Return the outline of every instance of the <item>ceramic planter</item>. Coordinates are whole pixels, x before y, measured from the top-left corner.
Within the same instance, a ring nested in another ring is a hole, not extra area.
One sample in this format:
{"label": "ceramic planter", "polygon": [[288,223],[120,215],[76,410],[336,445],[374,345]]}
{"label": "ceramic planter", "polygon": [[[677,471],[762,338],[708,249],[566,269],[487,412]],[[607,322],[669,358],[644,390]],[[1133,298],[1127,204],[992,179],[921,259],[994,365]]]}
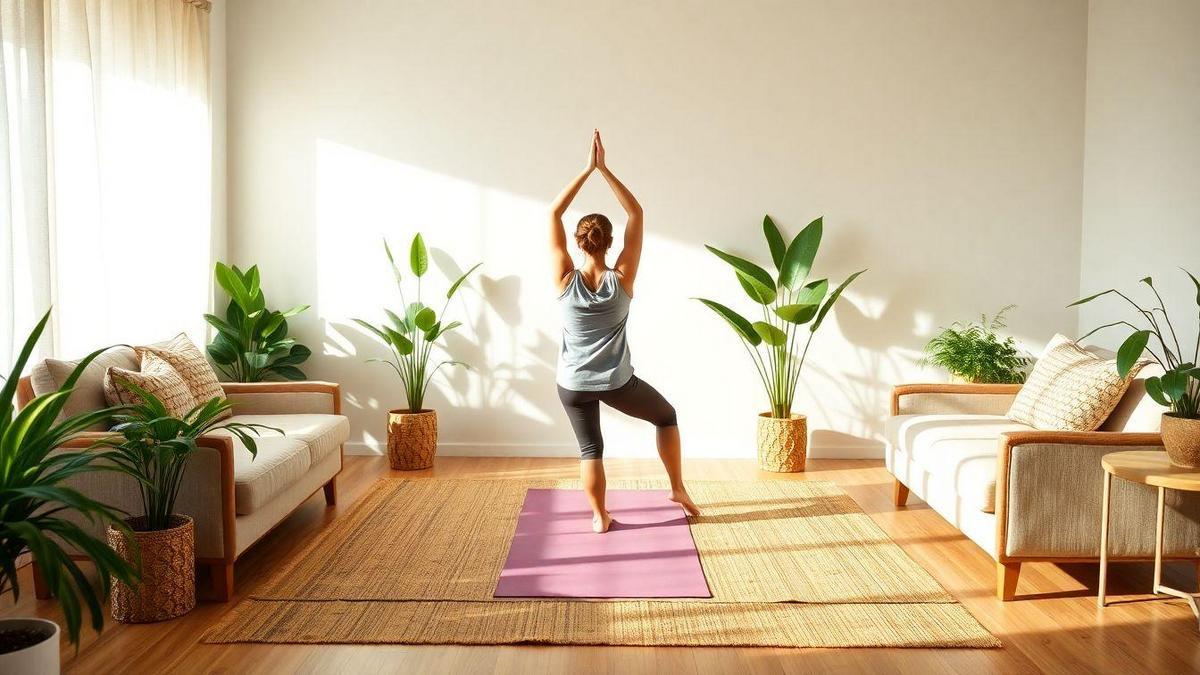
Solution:
{"label": "ceramic planter", "polygon": [[25,675],[58,675],[60,668],[59,652],[60,648],[60,630],[57,624],[49,620],[37,618],[0,619],[0,633],[16,632],[29,633],[35,641],[40,633],[41,640],[18,650],[0,654],[0,673],[9,673]]}
{"label": "ceramic planter", "polygon": [[165,620],[181,616],[194,608],[196,601],[194,539],[194,524],[191,517],[175,514],[171,519],[172,528],[156,531],[140,531],[146,520],[142,517],[130,518],[125,521],[133,530],[130,542],[126,534],[109,526],[108,541],[111,547],[126,560],[136,565],[140,555],[141,583],[133,588],[118,581],[114,582],[111,605],[113,620],[124,623],[145,623]]}
{"label": "ceramic planter", "polygon": [[757,437],[758,457],[760,468],[765,471],[778,472],[799,472],[805,470],[807,447],[807,421],[805,415],[793,414],[786,418],[774,418],[768,413],[762,413],[758,416]]}
{"label": "ceramic planter", "polygon": [[405,409],[390,410],[388,416],[388,455],[391,468],[397,470],[418,470],[430,468],[437,448],[438,434],[437,416],[435,410],[420,410],[415,412]]}
{"label": "ceramic planter", "polygon": [[1192,419],[1179,417],[1172,413],[1163,413],[1161,424],[1162,440],[1171,463],[1177,466],[1189,468],[1200,468],[1200,419]]}

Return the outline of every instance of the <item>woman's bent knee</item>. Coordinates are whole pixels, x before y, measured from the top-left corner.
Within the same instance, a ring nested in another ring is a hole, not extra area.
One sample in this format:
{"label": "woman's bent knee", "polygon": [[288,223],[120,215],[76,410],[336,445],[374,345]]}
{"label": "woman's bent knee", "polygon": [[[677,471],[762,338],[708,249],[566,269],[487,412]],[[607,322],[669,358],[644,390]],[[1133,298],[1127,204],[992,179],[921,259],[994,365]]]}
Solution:
{"label": "woman's bent knee", "polygon": [[583,460],[597,460],[602,459],[603,449],[603,443],[590,443],[580,446],[581,458]]}
{"label": "woman's bent knee", "polygon": [[676,412],[673,406],[668,403],[666,409],[660,413],[658,417],[654,422],[655,426],[659,428],[677,427],[677,419]]}

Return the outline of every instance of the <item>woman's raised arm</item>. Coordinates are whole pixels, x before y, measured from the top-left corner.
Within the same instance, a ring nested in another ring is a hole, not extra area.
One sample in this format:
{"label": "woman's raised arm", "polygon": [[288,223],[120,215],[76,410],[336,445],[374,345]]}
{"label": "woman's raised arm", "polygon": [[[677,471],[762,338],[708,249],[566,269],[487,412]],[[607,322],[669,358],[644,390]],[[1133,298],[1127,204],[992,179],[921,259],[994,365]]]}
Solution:
{"label": "woman's raised arm", "polygon": [[624,233],[623,248],[616,261],[614,268],[621,280],[624,288],[628,294],[632,295],[632,289],[640,261],[643,239],[643,214],[641,206],[629,190],[606,166],[603,144],[597,131],[595,138],[596,156],[596,167],[607,181],[618,201],[626,212],[628,218]]}
{"label": "woman's raised arm", "polygon": [[587,165],[584,170],[577,176],[561,191],[552,204],[550,218],[550,251],[552,272],[555,283],[561,285],[564,278],[574,270],[574,264],[567,248],[567,240],[562,217],[581,188],[596,166],[598,132],[594,132]]}

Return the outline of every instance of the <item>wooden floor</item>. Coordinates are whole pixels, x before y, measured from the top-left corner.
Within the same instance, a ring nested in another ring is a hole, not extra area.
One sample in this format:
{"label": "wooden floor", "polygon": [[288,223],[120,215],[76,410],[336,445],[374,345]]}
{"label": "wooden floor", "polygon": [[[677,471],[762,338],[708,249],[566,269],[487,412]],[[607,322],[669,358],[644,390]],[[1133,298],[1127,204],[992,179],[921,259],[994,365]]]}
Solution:
{"label": "wooden floor", "polygon": [[[994,562],[914,497],[910,506],[898,509],[891,505],[891,478],[877,460],[809,460],[807,473],[782,476],[758,472],[751,460],[698,460],[685,463],[685,474],[692,479],[746,480],[751,479],[834,480],[911,556],[925,567],[1005,644],[998,650],[796,649],[756,648],[707,649],[685,648],[508,646],[200,645],[199,635],[248,591],[300,550],[308,539],[353,506],[378,477],[389,473],[385,460],[375,457],[348,457],[339,482],[339,505],[327,510],[319,493],[237,562],[237,597],[229,604],[203,602],[190,614],[166,623],[134,626],[109,623],[101,635],[88,632],[78,653],[64,646],[65,671],[82,673],[243,672],[251,673],[490,672],[516,673],[599,672],[727,672],[776,673],[818,670],[939,673],[1026,672],[1070,672],[1171,673],[1200,671],[1200,638],[1196,621],[1183,601],[1153,598],[1146,593],[1151,581],[1150,564],[1115,564],[1110,575],[1110,598],[1118,603],[1100,611],[1095,605],[1097,565],[1026,564],[1015,602],[1001,603],[994,599]],[[430,471],[402,474],[408,477],[467,478],[573,478],[578,461],[562,459],[506,458],[443,458]],[[0,606],[0,616],[35,615],[57,618],[54,603],[34,600],[27,567],[21,584],[26,591],[16,608],[7,597]],[[610,478],[658,476],[661,469],[653,460],[611,460],[607,462]],[[1169,567],[1165,582],[1189,589],[1195,584],[1193,567]]]}

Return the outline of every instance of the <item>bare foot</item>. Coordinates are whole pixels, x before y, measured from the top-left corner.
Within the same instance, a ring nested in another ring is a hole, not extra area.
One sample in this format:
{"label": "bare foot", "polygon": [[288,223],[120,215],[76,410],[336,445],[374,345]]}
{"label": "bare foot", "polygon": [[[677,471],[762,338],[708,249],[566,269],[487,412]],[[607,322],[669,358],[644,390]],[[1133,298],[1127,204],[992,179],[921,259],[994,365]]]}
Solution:
{"label": "bare foot", "polygon": [[594,533],[601,534],[607,532],[611,526],[612,520],[611,515],[606,511],[603,515],[594,515],[592,525]]}
{"label": "bare foot", "polygon": [[684,508],[688,515],[693,516],[700,516],[700,510],[691,499],[685,490],[672,491],[669,497],[670,500],[679,504]]}

